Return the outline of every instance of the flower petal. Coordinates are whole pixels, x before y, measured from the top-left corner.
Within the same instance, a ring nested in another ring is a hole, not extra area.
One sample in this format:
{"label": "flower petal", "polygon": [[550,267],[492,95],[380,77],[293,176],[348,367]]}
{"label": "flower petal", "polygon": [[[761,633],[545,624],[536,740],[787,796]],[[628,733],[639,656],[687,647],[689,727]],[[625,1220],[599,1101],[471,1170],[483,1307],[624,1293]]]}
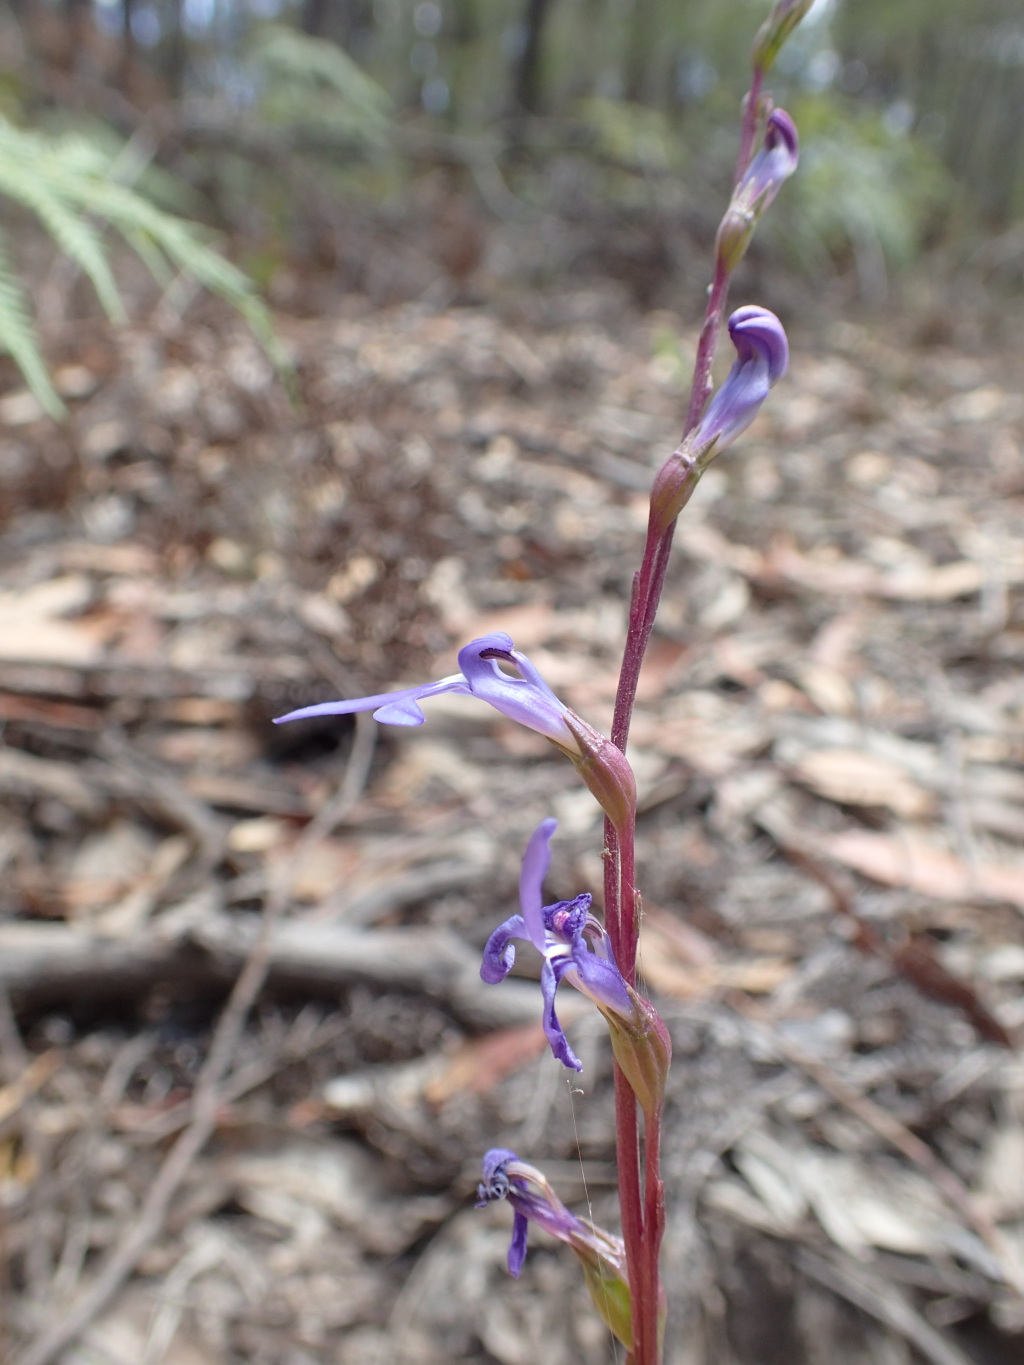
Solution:
{"label": "flower petal", "polygon": [[550,863],[550,841],[557,827],[557,820],[548,816],[535,830],[529,841],[523,857],[519,886],[521,912],[528,937],[542,954],[547,947],[542,903],[542,884]]}
{"label": "flower petal", "polygon": [[759,215],[770,205],[782,184],[797,168],[799,153],[799,141],[796,126],[791,117],[782,109],[775,109],[768,117],[765,127],[763,147],[753,159],[736,192],[736,199],[742,206]]}
{"label": "flower petal", "polygon": [[[471,693],[490,704],[509,718],[548,737],[565,748],[576,751],[577,745],[563,718],[568,708],[558,699],[526,656],[516,651],[510,637],[502,632],[496,632],[470,642],[459,651],[458,662]],[[499,665],[500,660],[513,664],[522,676],[513,677],[503,672]]]}
{"label": "flower petal", "polygon": [[626,1021],[631,1021],[636,1013],[622,974],[613,961],[591,951],[581,935],[574,943],[571,962],[566,966],[563,975],[571,984],[600,1008],[618,1015]]}
{"label": "flower petal", "polygon": [[542,968],[540,982],[543,1000],[543,1027],[553,1054],[564,1066],[582,1072],[582,1064],[571,1048],[557,1018],[555,1011],[555,995],[561,975],[572,966],[572,959],[564,958],[554,963],[546,956]]}
{"label": "flower petal", "polygon": [[514,964],[515,958],[515,949],[510,942],[511,938],[522,938],[527,937],[523,916],[518,914],[508,919],[491,933],[484,948],[480,974],[482,980],[488,984],[496,984],[505,979]]}
{"label": "flower petal", "polygon": [[[484,1156],[482,1166],[483,1183],[489,1187],[496,1174],[503,1173],[509,1162],[518,1161],[517,1154],[509,1149],[494,1148],[487,1151]],[[507,1176],[503,1186],[507,1192]],[[496,1197],[503,1198],[505,1193],[499,1193]]]}
{"label": "flower petal", "polygon": [[515,1277],[519,1276],[526,1257],[529,1222],[527,1217],[517,1210],[514,1215],[512,1237],[508,1253],[507,1264],[510,1274]]}
{"label": "flower petal", "polygon": [[747,305],[734,311],[727,322],[730,336],[737,353],[739,365],[754,360],[763,360],[767,365],[770,385],[774,385],[785,373],[788,366],[788,344],[785,331],[777,316],[769,310],[756,305]]}
{"label": "flower petal", "polygon": [[785,332],[777,317],[768,310],[752,305],[737,310],[729,319],[729,332],[737,352],[737,359],[727,377],[712,399],[690,444],[696,449],[714,442],[718,450],[729,444],[752,422],[772,386],[785,373],[788,362],[788,345]]}
{"label": "flower petal", "polygon": [[353,699],[322,703],[297,709],[273,720],[275,724],[320,716],[351,714],[371,710],[375,718],[384,723],[409,726],[421,725],[426,719],[418,704],[421,699],[448,691],[461,692],[469,691],[461,674],[434,682],[403,690]]}

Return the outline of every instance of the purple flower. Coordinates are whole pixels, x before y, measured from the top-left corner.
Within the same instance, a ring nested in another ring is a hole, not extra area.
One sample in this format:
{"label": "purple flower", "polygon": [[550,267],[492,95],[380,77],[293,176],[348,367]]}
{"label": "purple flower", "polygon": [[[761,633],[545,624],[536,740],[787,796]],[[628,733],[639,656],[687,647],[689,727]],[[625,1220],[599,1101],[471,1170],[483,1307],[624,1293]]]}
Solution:
{"label": "purple flower", "polygon": [[[488,703],[506,716],[542,734],[572,755],[579,754],[579,746],[564,719],[568,708],[558,699],[526,656],[516,650],[510,636],[496,632],[470,642],[458,652],[460,672],[435,682],[389,693],[304,707],[277,718],[275,723],[326,715],[340,715],[372,710],[376,720],[392,725],[417,726],[426,720],[419,703],[427,698],[447,692],[472,695]],[[519,676],[511,676],[499,666],[503,662],[515,668]]]}
{"label": "purple flower", "polygon": [[540,1171],[520,1160],[513,1151],[498,1148],[489,1150],[483,1158],[482,1169],[483,1178],[477,1188],[477,1208],[498,1200],[507,1200],[514,1209],[513,1235],[508,1255],[508,1269],[513,1276],[519,1276],[525,1259],[529,1223],[534,1222],[556,1238],[573,1246],[576,1251],[599,1256],[616,1269],[620,1268],[624,1258],[621,1241],[572,1214],[559,1200]]}
{"label": "purple flower", "polygon": [[558,985],[564,978],[596,1004],[603,1013],[631,1025],[637,1017],[637,1006],[615,962],[607,932],[590,910],[592,897],[586,892],[571,900],[542,905],[542,883],[550,862],[550,840],[558,824],[552,817],[543,821],[530,838],[523,860],[520,879],[520,913],[509,918],[491,934],[485,946],[480,973],[483,980],[492,985],[506,978],[516,959],[512,939],[528,939],[542,955],[541,986],[543,1001],[543,1026],[554,1056],[566,1066],[579,1071],[583,1066],[570,1047],[555,1013],[555,997]]}
{"label": "purple flower", "polygon": [[649,534],[665,535],[693,492],[706,467],[719,452],[745,430],[753,420],[772,386],[785,374],[788,363],[788,342],[780,320],[768,310],[751,304],[735,311],[727,323],[738,358],[718,391],[713,396],[697,426],[685,435],[681,444],[656,474],[652,487]]}
{"label": "purple flower", "polygon": [[721,264],[730,273],[738,266],[748,247],[759,219],[773,201],[783,183],[797,169],[799,142],[796,126],[788,114],[780,109],[771,111],[766,121],[762,147],[753,158],[735,189],[717,234],[716,249]]}
{"label": "purple flower", "polygon": [[748,305],[735,311],[728,320],[730,336],[737,353],[737,359],[722,385],[712,398],[697,428],[687,440],[687,446],[694,451],[713,448],[716,452],[730,443],[750,425],[772,386],[785,374],[788,363],[788,344],[783,325],[771,311],[754,305]]}
{"label": "purple flower", "polygon": [[477,1189],[477,1207],[484,1207],[493,1201],[506,1200],[514,1210],[513,1232],[507,1259],[508,1269],[513,1276],[519,1276],[525,1259],[529,1223],[534,1222],[553,1236],[571,1247],[581,1264],[586,1282],[597,1311],[614,1336],[630,1351],[633,1344],[631,1296],[627,1277],[624,1241],[590,1222],[575,1216],[560,1201],[541,1171],[523,1162],[511,1150],[496,1148],[486,1152],[483,1161],[483,1178]]}
{"label": "purple flower", "polygon": [[754,156],[733,196],[733,205],[759,215],[769,206],[784,181],[797,170],[799,142],[796,126],[790,115],[781,109],[774,109],[766,120],[762,149]]}

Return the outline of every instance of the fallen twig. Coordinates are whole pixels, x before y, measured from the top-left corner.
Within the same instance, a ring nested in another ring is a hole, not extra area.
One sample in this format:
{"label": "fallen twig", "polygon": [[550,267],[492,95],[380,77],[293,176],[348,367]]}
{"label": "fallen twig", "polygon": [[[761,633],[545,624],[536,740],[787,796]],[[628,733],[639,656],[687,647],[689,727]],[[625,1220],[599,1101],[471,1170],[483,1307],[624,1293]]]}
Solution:
{"label": "fallen twig", "polygon": [[44,1329],[14,1360],[13,1365],[46,1365],[79,1336],[112,1300],[164,1226],[170,1204],[192,1164],[212,1134],[222,1102],[221,1085],[229,1067],[250,1010],[267,978],[273,931],[283,911],[297,868],[312,846],[331,832],[359,797],[368,776],[374,744],[374,728],[371,722],[358,725],[345,777],[336,795],[309,825],[296,845],[295,854],[271,889],[264,906],[260,930],[222,1012],[193,1095],[191,1120],[167,1155],[135,1219],[114,1246],[92,1283],[59,1321]]}

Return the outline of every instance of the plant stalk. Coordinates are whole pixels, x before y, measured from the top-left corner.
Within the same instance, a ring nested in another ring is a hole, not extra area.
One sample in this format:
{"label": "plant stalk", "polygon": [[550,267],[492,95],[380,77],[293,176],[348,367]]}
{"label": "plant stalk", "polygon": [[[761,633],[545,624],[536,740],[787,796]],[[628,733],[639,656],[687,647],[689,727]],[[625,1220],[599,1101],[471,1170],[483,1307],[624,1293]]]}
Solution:
{"label": "plant stalk", "polygon": [[[626,1365],[661,1365],[659,1259],[664,1226],[664,1189],[660,1174],[661,1105],[645,1113],[643,1179],[641,1169],[637,1099],[617,1062],[614,1067],[619,1197],[632,1306],[633,1344]],[[675,524],[662,528],[651,513],[641,565],[633,581],[627,633],[615,703],[611,740],[625,754],[639,677],[666,577]],[[605,915],[616,961],[629,984],[635,986],[639,928],[635,882],[635,823],[621,829],[605,818]],[[698,344],[683,439],[697,426],[711,393],[713,361],[728,296],[730,273],[718,255]],[[755,67],[751,87],[744,101],[740,143],[734,180],[737,185],[750,163],[760,119],[762,71]],[[695,466],[689,472],[684,505],[699,480],[702,470]]]}

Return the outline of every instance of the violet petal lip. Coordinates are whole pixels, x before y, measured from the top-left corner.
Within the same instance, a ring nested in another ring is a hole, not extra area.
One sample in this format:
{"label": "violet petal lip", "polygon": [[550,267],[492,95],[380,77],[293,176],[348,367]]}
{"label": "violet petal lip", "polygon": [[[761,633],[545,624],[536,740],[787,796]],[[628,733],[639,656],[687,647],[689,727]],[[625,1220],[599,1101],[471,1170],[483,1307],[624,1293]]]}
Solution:
{"label": "violet petal lip", "polygon": [[558,822],[549,816],[533,832],[524,855],[520,879],[520,914],[511,916],[493,931],[485,945],[480,971],[481,979],[493,985],[505,978],[516,960],[512,938],[527,938],[542,953],[541,986],[543,1028],[554,1057],[569,1068],[582,1071],[582,1064],[571,1048],[556,1013],[555,1000],[558,987],[564,978],[605,1013],[632,1022],[636,1008],[613,956],[607,932],[590,910],[591,896],[585,892],[572,900],[543,905],[542,886],[550,861],[550,843]]}
{"label": "violet petal lip", "polygon": [[567,1068],[582,1072],[582,1063],[572,1049],[558,1020],[555,1008],[555,998],[558,985],[570,965],[571,960],[563,957],[554,961],[546,953],[542,965],[540,983],[543,1003],[542,1024],[553,1056]]}
{"label": "violet petal lip", "polygon": [[763,359],[767,366],[769,381],[772,386],[785,375],[788,365],[788,342],[785,331],[778,317],[769,310],[756,305],[745,305],[732,313],[728,321],[730,336],[737,353],[737,365]]}
{"label": "violet petal lip", "polygon": [[507,1257],[507,1266],[510,1274],[517,1279],[520,1274],[525,1260],[527,1248],[529,1221],[526,1214],[517,1209],[514,1211],[513,1230]]}
{"label": "violet petal lip", "polygon": [[774,109],[766,121],[762,148],[753,158],[737,189],[734,202],[759,214],[770,205],[782,184],[796,171],[799,157],[799,138],[795,123],[783,109]]}
{"label": "violet petal lip", "polygon": [[[495,632],[471,641],[458,652],[460,672],[437,681],[393,692],[302,707],[274,719],[277,724],[308,718],[372,711],[374,718],[382,723],[405,726],[419,726],[426,718],[420,705],[423,700],[448,692],[473,696],[489,704],[507,717],[536,731],[571,751],[577,751],[578,746],[564,719],[567,709],[547,684],[529,658],[515,649],[512,639],[503,632]],[[499,665],[503,661],[516,668],[520,676],[514,677],[504,672]]]}
{"label": "violet petal lip", "polygon": [[727,325],[738,356],[730,372],[711,400],[692,439],[692,447],[697,448],[713,444],[719,449],[729,444],[750,425],[772,387],[785,373],[788,366],[788,343],[784,329],[778,318],[768,310],[753,304],[734,311]]}

